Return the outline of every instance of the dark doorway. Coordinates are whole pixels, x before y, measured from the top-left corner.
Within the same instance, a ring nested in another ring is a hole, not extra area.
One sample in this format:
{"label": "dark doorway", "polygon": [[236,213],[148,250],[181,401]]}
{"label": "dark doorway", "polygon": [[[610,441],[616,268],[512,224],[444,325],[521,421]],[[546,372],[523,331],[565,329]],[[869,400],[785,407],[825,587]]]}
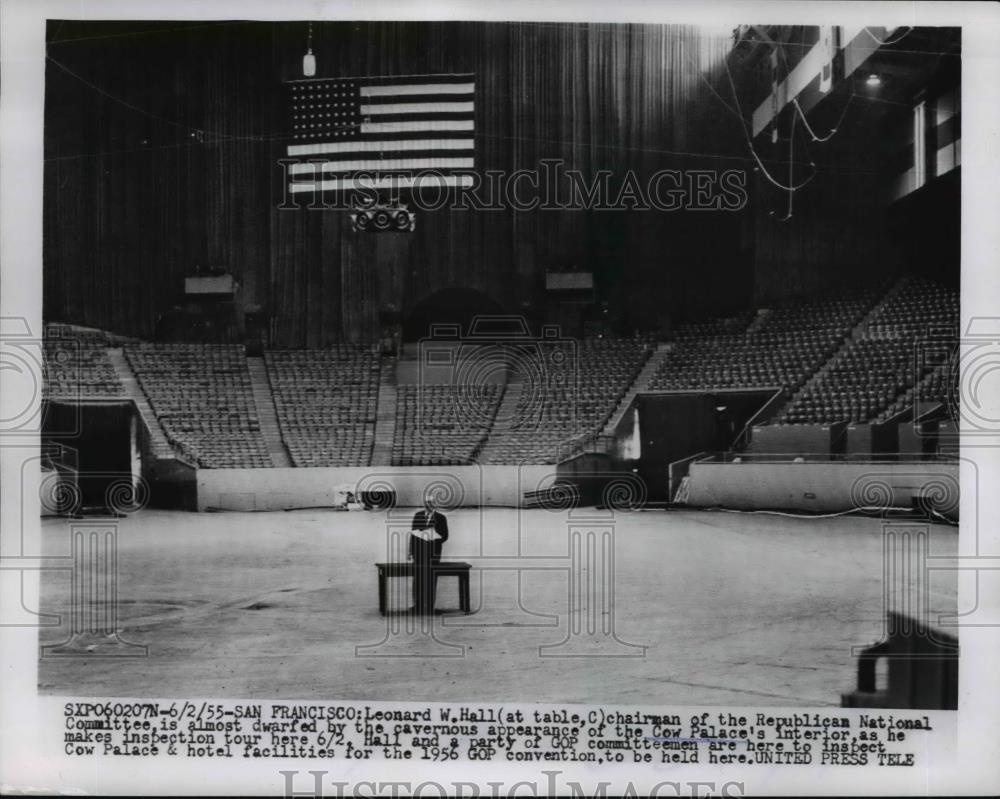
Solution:
{"label": "dark doorway", "polygon": [[668,500],[668,477],[670,464],[701,452],[719,452],[731,450],[746,423],[774,396],[775,389],[720,390],[711,392],[686,392],[682,391],[640,394],[616,431],[616,467],[635,471],[646,484],[650,501]]}
{"label": "dark doorway", "polygon": [[80,507],[113,511],[126,510],[135,504],[140,493],[142,433],[135,407],[131,402],[101,401],[70,403],[51,401],[44,406],[42,444],[58,444],[75,452],[73,465],[63,464],[76,473],[72,477],[78,486]]}

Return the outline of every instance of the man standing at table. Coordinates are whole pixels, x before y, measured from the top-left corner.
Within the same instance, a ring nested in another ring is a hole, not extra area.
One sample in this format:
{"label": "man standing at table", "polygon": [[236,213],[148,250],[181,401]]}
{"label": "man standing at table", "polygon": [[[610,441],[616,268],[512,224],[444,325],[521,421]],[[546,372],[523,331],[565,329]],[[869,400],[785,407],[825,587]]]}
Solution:
{"label": "man standing at table", "polygon": [[414,565],[413,593],[414,605],[414,612],[420,614],[432,614],[434,610],[436,587],[436,581],[432,574],[433,566],[440,562],[443,545],[449,535],[446,517],[435,510],[433,497],[426,497],[424,508],[416,513],[413,519],[409,545],[409,556]]}

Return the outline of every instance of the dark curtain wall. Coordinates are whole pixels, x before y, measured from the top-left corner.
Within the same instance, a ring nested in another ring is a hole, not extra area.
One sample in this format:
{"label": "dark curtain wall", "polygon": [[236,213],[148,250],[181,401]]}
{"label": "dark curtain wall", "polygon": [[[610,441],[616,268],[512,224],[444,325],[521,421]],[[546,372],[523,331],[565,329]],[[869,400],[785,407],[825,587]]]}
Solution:
{"label": "dark curtain wall", "polygon": [[959,289],[960,285],[961,223],[961,168],[957,168],[930,181],[923,187],[896,201],[889,209],[889,232],[901,253],[906,272],[919,275]]}
{"label": "dark curtain wall", "polygon": [[787,220],[787,193],[775,189],[758,176],[756,181],[757,191],[754,289],[758,305],[792,297],[854,286],[877,285],[890,278],[900,270],[900,258],[888,236],[885,199],[886,176],[880,174],[829,171],[821,173],[808,185],[795,193],[792,218]]}
{"label": "dark curtain wall", "polygon": [[897,116],[905,110],[902,106],[877,103],[863,96],[848,97],[843,86],[838,94],[825,98],[809,115],[814,132],[825,138],[836,125],[837,131],[828,142],[814,142],[790,106],[785,108],[778,120],[779,141],[774,144],[766,134],[757,138],[757,148],[772,178],[785,185],[801,185],[789,203],[788,191],[775,186],[758,170],[755,174],[755,212],[754,271],[755,297],[760,305],[800,295],[883,283],[900,269],[900,259],[889,237],[886,216],[891,170],[887,169],[887,154],[896,138],[887,133],[885,118],[888,109]]}
{"label": "dark curtain wall", "polygon": [[[45,315],[143,336],[152,335],[157,317],[179,299],[183,276],[197,265],[225,267],[240,279],[244,304],[259,304],[274,316],[275,343],[303,347],[370,338],[377,333],[380,309],[406,311],[439,290],[457,287],[483,292],[510,312],[543,303],[544,270],[572,266],[595,272],[599,294],[637,325],[667,311],[683,316],[749,303],[754,275],[741,230],[743,213],[720,211],[497,211],[451,210],[419,212],[414,233],[391,235],[354,234],[345,211],[280,210],[284,177],[277,163],[288,143],[282,81],[300,76],[306,23],[50,23],[46,99],[45,239]],[[705,39],[692,28],[668,26],[461,23],[326,23],[313,25],[319,77],[472,72],[476,81],[476,169],[535,169],[543,158],[560,159],[590,177],[599,169],[612,170],[611,193],[632,169],[642,185],[656,169],[749,169],[738,123],[723,110],[706,83],[717,80],[726,38]]]}
{"label": "dark curtain wall", "polygon": [[184,275],[199,267],[224,266],[237,274],[244,284],[244,297],[260,294],[259,278],[268,274],[270,264],[271,146],[267,122],[275,82],[261,63],[274,60],[272,34],[266,25],[204,25],[50,22],[46,78],[44,204],[44,297],[46,318],[86,323],[124,333],[151,336],[157,317],[181,298]]}

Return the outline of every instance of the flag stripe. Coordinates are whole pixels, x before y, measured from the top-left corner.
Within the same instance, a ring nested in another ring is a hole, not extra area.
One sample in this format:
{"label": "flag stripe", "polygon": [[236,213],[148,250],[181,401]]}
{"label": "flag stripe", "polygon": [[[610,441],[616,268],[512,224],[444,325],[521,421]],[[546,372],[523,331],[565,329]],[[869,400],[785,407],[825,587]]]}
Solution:
{"label": "flag stripe", "polygon": [[360,114],[365,115],[375,115],[446,114],[468,114],[473,112],[473,102],[451,102],[447,103],[429,102],[374,104],[360,105]]}
{"label": "flag stripe", "polygon": [[347,160],[330,161],[322,163],[302,163],[290,165],[289,174],[313,174],[318,166],[323,173],[334,172],[351,172],[365,170],[390,171],[397,170],[444,169],[472,169],[474,165],[474,158],[430,158]]}
{"label": "flag stripe", "polygon": [[439,103],[473,102],[476,97],[473,92],[458,94],[437,94],[415,95],[388,95],[363,98],[360,102],[366,105],[377,106],[398,103],[418,103],[422,104]]}
{"label": "flag stripe", "polygon": [[358,78],[342,78],[341,81],[354,82],[358,83],[359,87],[372,86],[403,85],[434,84],[445,84],[449,85],[474,82],[474,73],[452,73],[450,74],[399,75],[391,76],[381,76]]}
{"label": "flag stripe", "polygon": [[395,189],[421,187],[472,187],[474,182],[471,175],[432,176],[408,176],[388,177],[376,179],[366,178],[354,178],[314,181],[299,183],[294,182],[289,184],[290,193],[299,193],[321,191],[341,191],[346,190],[390,188]]}
{"label": "flag stripe", "polygon": [[378,134],[423,131],[473,131],[473,120],[467,119],[465,120],[418,120],[387,122],[367,123],[361,124],[360,129],[361,133],[380,133]]}
{"label": "flag stripe", "polygon": [[441,83],[433,83],[402,85],[372,85],[360,87],[360,96],[366,98],[397,95],[442,94],[472,94],[474,90],[474,84],[470,82],[453,84]]}
{"label": "flag stripe", "polygon": [[289,181],[289,185],[313,185],[323,181],[352,180],[359,185],[371,186],[374,182],[385,182],[392,183],[419,177],[431,181],[440,181],[447,177],[473,176],[469,170],[436,170],[432,169],[380,170],[365,169],[352,171],[336,171],[308,174],[297,174]]}
{"label": "flag stripe", "polygon": [[294,145],[288,147],[288,156],[299,156],[337,154],[344,154],[344,157],[353,157],[358,154],[377,152],[390,152],[474,149],[474,140],[469,137],[450,139],[434,139],[418,138],[402,140],[386,140],[381,138],[364,141],[349,141]]}
{"label": "flag stripe", "polygon": [[[364,122],[377,122],[381,123],[398,122],[413,122],[418,120],[413,114],[384,113],[371,113],[362,116]],[[420,117],[432,121],[467,121],[471,122],[473,118],[472,114],[465,112],[452,112],[442,111],[425,113]]]}

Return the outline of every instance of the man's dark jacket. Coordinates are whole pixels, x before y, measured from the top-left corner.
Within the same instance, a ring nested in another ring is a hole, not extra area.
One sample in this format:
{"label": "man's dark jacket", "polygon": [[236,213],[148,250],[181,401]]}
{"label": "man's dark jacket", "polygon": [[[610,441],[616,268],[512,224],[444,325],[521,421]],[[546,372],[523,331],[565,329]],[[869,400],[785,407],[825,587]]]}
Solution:
{"label": "man's dark jacket", "polygon": [[427,542],[411,535],[409,543],[409,555],[416,561],[437,561],[441,559],[442,546],[449,536],[447,520],[445,516],[439,512],[422,509],[415,514],[412,524],[412,529],[421,530],[433,528],[441,539],[431,542]]}

